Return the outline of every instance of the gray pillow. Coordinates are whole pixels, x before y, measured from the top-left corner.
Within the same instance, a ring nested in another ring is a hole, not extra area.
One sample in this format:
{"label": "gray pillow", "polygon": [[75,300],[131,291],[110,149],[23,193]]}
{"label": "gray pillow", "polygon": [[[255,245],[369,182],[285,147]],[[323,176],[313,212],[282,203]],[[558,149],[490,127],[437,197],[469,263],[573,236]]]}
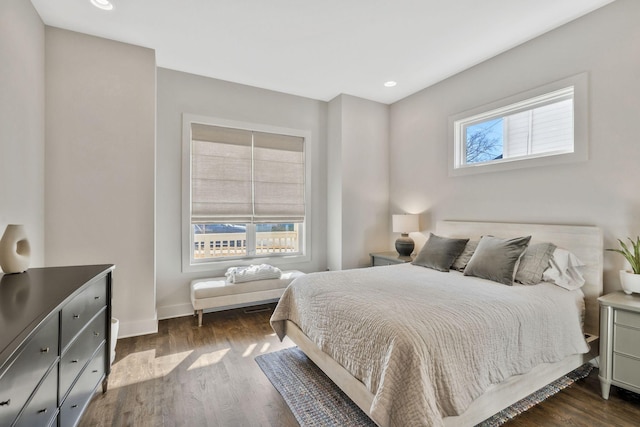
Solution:
{"label": "gray pillow", "polygon": [[469,239],[456,239],[441,237],[430,233],[429,238],[412,263],[415,265],[431,268],[440,271],[448,272],[455,259],[462,253]]}
{"label": "gray pillow", "polygon": [[455,260],[450,269],[456,270],[462,272],[465,268],[474,252],[479,242],[478,240],[469,241],[466,245],[463,251]]}
{"label": "gray pillow", "polygon": [[535,285],[543,281],[543,273],[549,266],[549,261],[553,255],[556,247],[553,243],[537,243],[527,247],[522,256],[515,277],[515,281],[527,285]]}
{"label": "gray pillow", "polygon": [[531,236],[521,237],[509,239],[504,239],[491,236],[483,236],[464,271],[464,275],[478,277],[490,280],[507,285],[512,285],[513,281],[515,267],[517,262],[529,243]]}

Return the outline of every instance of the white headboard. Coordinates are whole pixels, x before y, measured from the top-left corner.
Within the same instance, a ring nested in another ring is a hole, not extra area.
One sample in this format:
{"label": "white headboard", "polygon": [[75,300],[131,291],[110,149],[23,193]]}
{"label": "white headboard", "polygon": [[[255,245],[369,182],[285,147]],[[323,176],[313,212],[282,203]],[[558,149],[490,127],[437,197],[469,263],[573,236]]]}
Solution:
{"label": "white headboard", "polygon": [[584,324],[584,332],[594,335],[599,335],[599,307],[597,299],[603,293],[603,253],[604,253],[602,232],[598,227],[588,226],[509,223],[447,221],[437,221],[436,234],[444,236],[477,239],[486,234],[507,238],[532,235],[531,243],[542,242],[550,242],[575,254],[580,260],[586,264],[582,272],[585,279],[585,284],[582,289],[585,295],[586,310]]}

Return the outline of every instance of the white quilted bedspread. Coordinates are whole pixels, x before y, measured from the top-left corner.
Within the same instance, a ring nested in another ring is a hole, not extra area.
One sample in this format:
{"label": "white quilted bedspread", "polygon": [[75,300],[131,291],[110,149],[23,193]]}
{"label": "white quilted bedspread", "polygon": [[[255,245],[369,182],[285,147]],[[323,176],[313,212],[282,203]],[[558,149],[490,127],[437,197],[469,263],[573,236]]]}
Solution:
{"label": "white quilted bedspread", "polygon": [[284,338],[284,320],[291,320],[320,348],[366,385],[375,397],[369,414],[378,424],[396,426],[441,426],[443,417],[461,414],[486,388],[513,375],[525,373],[540,363],[558,361],[569,355],[589,351],[581,327],[582,291],[571,292],[551,284],[531,286],[507,286],[481,279],[464,276],[456,272],[443,273],[410,264],[309,274],[295,280],[284,293],[271,319],[272,326],[280,338]]}

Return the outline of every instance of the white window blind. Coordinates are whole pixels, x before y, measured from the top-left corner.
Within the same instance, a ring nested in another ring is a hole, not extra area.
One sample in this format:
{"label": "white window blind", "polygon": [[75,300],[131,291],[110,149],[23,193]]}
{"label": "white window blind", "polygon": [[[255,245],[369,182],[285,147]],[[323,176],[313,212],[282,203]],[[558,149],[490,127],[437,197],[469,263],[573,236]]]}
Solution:
{"label": "white window blind", "polygon": [[573,152],[573,102],[572,98],[559,101],[503,117],[504,135],[504,158],[508,158],[535,154],[555,152]]}
{"label": "white window blind", "polygon": [[304,138],[292,136],[192,123],[191,127],[192,155],[191,199],[192,203],[191,223],[234,222],[250,223],[261,222],[305,222]]}

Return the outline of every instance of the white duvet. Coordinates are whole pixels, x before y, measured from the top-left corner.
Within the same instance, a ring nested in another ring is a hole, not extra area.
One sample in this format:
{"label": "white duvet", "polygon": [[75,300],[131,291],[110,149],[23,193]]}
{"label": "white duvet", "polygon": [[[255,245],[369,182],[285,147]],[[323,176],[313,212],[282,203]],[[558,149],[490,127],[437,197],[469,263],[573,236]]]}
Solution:
{"label": "white duvet", "polygon": [[309,274],[297,279],[287,288],[271,318],[272,326],[280,338],[284,338],[284,320],[291,320],[323,351],[328,354],[364,384],[375,397],[369,414],[379,424],[395,426],[440,426],[443,417],[459,415],[488,387],[513,375],[525,373],[540,363],[558,361],[572,354],[586,353],[589,349],[582,333],[581,322],[583,295],[581,291],[568,291],[552,284],[541,284],[534,286],[509,286],[466,276],[456,272],[443,273],[409,264]]}

